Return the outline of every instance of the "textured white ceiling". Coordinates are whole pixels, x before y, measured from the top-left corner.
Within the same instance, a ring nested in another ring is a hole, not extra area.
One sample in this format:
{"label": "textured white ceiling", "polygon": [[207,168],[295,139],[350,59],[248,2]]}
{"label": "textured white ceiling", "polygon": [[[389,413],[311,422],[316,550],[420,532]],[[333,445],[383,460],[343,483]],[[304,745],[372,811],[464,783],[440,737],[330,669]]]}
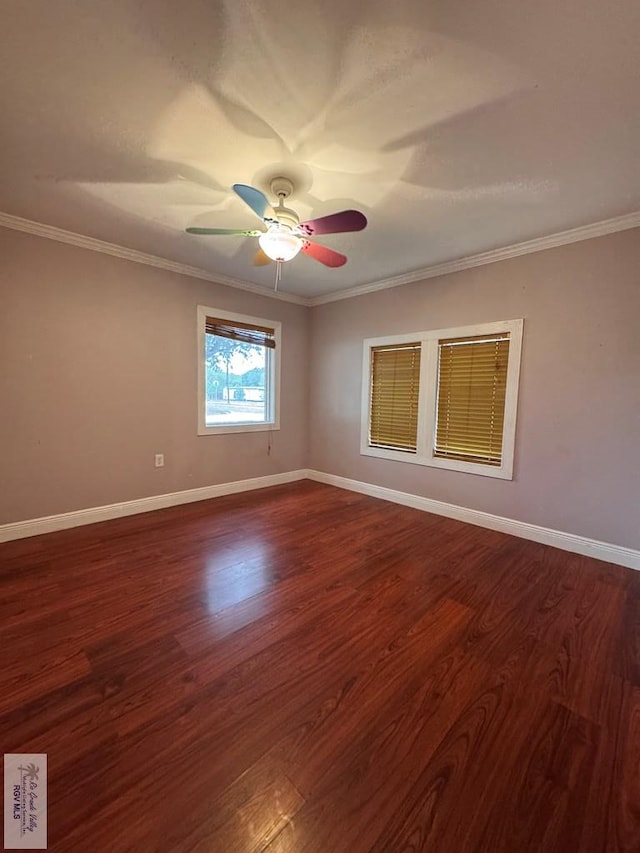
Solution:
{"label": "textured white ceiling", "polygon": [[640,61],[640,4],[635,0],[540,0],[534,3],[460,0],[320,0],[306,4],[268,0],[92,0],[3,0],[0,37],[0,207],[2,211],[271,288],[275,270],[251,266],[256,238],[196,237],[183,233],[188,225],[253,228],[260,223],[229,188],[237,181],[267,189],[269,177],[282,173],[295,179],[298,191],[289,204],[304,218],[355,206],[366,213],[370,226],[362,233],[325,236],[318,240],[350,256],[346,267],[332,271],[302,255],[284,267],[281,289],[309,298],[640,209]]}

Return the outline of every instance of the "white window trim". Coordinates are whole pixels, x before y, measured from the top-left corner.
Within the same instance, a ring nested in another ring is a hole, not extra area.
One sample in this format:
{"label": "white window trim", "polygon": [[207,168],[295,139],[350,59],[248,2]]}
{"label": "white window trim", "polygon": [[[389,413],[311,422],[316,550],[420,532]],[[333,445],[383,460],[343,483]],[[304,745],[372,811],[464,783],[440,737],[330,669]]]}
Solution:
{"label": "white window trim", "polygon": [[[503,479],[513,479],[513,465],[522,339],[524,320],[518,319],[460,327],[416,332],[399,335],[365,339],[363,344],[362,405],[361,412],[361,455],[452,470]],[[433,453],[435,435],[438,351],[438,343],[440,339],[496,334],[509,331],[510,337],[503,434],[502,465],[494,466],[437,457]],[[374,346],[421,342],[421,352],[417,447],[415,453],[369,446],[369,424],[371,381],[370,377],[371,350]]]}
{"label": "white window trim", "polygon": [[[281,323],[271,319],[259,318],[234,312],[222,311],[216,308],[197,305],[197,376],[198,390],[197,397],[198,411],[197,415],[198,435],[214,435],[218,434],[256,432],[280,429],[280,379],[281,357]],[[219,318],[223,320],[236,321],[274,329],[275,349],[271,350],[268,359],[269,368],[265,373],[265,394],[267,402],[267,413],[268,421],[259,423],[233,424],[225,424],[213,426],[206,426],[206,398],[205,387],[206,377],[205,354],[205,324],[207,316]]]}

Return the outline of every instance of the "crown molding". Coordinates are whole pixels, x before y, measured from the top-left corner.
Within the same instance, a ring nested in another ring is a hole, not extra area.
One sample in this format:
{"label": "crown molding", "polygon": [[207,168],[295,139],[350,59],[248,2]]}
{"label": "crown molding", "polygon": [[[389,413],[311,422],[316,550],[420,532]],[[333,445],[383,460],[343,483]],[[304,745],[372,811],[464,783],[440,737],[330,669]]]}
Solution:
{"label": "crown molding", "polygon": [[640,227],[640,210],[635,212],[542,237],[431,266],[343,290],[309,298],[281,291],[272,291],[254,283],[209,272],[201,269],[69,231],[9,214],[0,211],[0,226],[27,233],[179,274],[246,291],[269,298],[305,306],[311,307],[417,282],[444,275],[609,234]]}
{"label": "crown molding", "polygon": [[634,228],[640,227],[640,210],[625,215],[500,248],[412,271],[407,273],[309,299],[306,304],[316,306],[420,281],[504,260]]}
{"label": "crown molding", "polygon": [[309,299],[281,291],[272,291],[254,283],[208,272],[199,268],[179,263],[157,256],[69,231],[53,226],[40,223],[2,212],[0,212],[0,226],[38,236],[137,263],[162,269],[182,275],[246,291],[269,298],[301,305],[309,305]]}

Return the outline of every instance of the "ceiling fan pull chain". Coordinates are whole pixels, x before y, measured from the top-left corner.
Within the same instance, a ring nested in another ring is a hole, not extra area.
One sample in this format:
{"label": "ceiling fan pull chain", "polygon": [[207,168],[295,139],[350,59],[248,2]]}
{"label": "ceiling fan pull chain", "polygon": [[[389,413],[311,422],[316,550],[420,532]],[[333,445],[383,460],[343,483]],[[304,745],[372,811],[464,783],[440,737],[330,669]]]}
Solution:
{"label": "ceiling fan pull chain", "polygon": [[275,282],[274,291],[277,292],[278,288],[278,284],[282,277],[282,261],[277,259],[276,263],[276,267]]}

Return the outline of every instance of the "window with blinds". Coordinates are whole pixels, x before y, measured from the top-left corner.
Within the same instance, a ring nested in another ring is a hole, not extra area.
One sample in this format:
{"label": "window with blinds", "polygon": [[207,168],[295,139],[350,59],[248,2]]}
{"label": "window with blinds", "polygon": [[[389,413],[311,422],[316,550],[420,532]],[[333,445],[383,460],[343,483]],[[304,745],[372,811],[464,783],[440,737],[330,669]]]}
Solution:
{"label": "window with blinds", "polygon": [[380,346],[371,348],[370,380],[369,446],[416,453],[417,444],[418,411],[420,378],[420,359],[421,347],[419,342],[387,346]]}
{"label": "window with blinds", "polygon": [[509,333],[495,335],[439,340],[438,349],[437,400],[434,456],[461,460],[495,466],[501,466],[510,339]]}
{"label": "window with blinds", "polygon": [[516,430],[517,402],[524,322],[521,318],[454,328],[438,329],[365,339],[363,343],[360,451],[362,455],[503,479],[512,479]]}
{"label": "window with blinds", "polygon": [[198,305],[198,431],[199,435],[279,429],[279,388],[281,323],[223,311]]}

